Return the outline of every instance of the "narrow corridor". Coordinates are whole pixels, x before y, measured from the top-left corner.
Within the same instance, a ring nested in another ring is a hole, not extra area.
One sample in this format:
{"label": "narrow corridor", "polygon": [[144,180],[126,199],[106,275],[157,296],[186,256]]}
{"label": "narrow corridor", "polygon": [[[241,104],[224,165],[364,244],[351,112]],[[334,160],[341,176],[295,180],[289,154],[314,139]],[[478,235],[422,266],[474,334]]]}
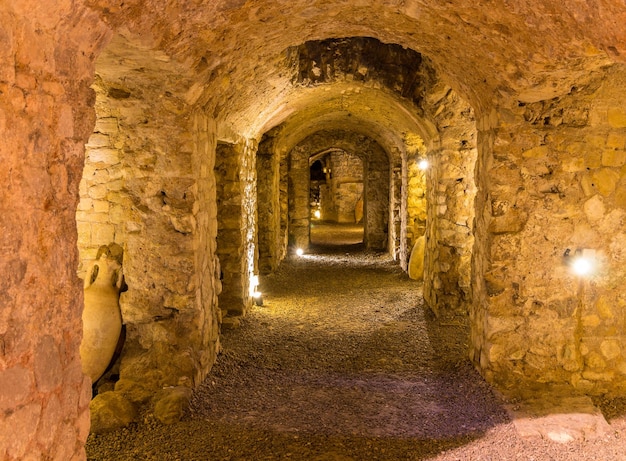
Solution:
{"label": "narrow corridor", "polygon": [[254,307],[238,328],[222,332],[222,352],[207,381],[195,392],[189,414],[179,423],[165,427],[146,414],[143,423],[111,434],[89,436],[87,450],[90,460],[430,460],[586,459],[599,446],[569,446],[581,452],[565,452],[560,445],[539,440],[525,441],[518,437],[500,402],[467,359],[467,324],[463,318],[435,319],[421,301],[421,284],[411,280],[385,255],[362,251],[359,244],[330,247],[317,243],[307,255],[289,257],[275,274],[261,280],[265,304]]}

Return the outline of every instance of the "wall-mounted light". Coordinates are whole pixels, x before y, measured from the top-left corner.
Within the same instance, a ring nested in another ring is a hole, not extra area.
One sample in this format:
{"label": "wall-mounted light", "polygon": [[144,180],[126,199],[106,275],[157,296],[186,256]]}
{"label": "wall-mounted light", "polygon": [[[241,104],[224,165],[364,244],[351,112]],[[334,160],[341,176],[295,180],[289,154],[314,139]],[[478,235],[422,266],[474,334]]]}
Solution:
{"label": "wall-mounted light", "polygon": [[302,256],[304,254],[304,250],[302,248],[298,248],[296,251],[296,255],[298,256]]}
{"label": "wall-mounted light", "polygon": [[579,277],[589,277],[595,273],[597,264],[596,259],[596,251],[593,249],[577,249],[573,252],[569,249],[567,249],[564,254],[564,259],[565,263],[570,269],[573,274]]}
{"label": "wall-mounted light", "polygon": [[321,218],[321,214],[320,210],[315,210],[314,212],[314,216],[316,219],[320,219]]}
{"label": "wall-mounted light", "polygon": [[423,171],[427,170],[429,167],[429,163],[427,159],[421,159],[418,164],[418,168]]}
{"label": "wall-mounted light", "polygon": [[260,306],[263,305],[262,293],[258,289],[259,283],[259,279],[258,275],[253,275],[250,277],[249,292],[250,296],[252,297],[256,305]]}

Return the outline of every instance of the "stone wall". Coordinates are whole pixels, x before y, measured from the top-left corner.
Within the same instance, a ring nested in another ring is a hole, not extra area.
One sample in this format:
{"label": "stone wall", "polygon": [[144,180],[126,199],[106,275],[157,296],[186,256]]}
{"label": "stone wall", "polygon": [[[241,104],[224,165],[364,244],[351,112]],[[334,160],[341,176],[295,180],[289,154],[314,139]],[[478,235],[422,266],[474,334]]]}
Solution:
{"label": "stone wall", "polygon": [[426,230],[426,244],[424,294],[426,302],[437,313],[445,311],[455,311],[466,313],[471,299],[471,261],[474,241],[473,228],[476,187],[474,178],[477,152],[476,147],[476,125],[472,109],[456,93],[444,84],[438,84],[432,88],[426,98],[431,116],[439,131],[439,140],[427,147],[427,155],[430,165],[427,171],[427,182],[428,226]]}
{"label": "stone wall", "polygon": [[[626,338],[623,334],[625,298],[626,268],[626,107],[622,99],[626,73],[624,66],[613,66],[581,87],[573,87],[570,94],[560,98],[502,108],[480,118],[479,201],[475,258],[474,301],[472,313],[472,356],[488,378],[504,386],[512,386],[524,380],[546,383],[567,383],[586,393],[623,392],[626,388]],[[590,278],[580,278],[572,274],[565,255],[568,249],[572,255],[578,248],[595,250],[597,270]]]}
{"label": "stone wall", "polygon": [[0,148],[1,177],[0,202],[2,242],[0,246],[0,403],[0,460],[51,459],[79,460],[85,457],[83,445],[89,430],[90,381],[81,372],[79,345],[81,338],[82,285],[75,273],[78,265],[77,236],[75,221],[79,182],[84,161],[84,146],[94,126],[93,91],[89,88],[93,78],[93,65],[90,57],[100,49],[108,36],[108,30],[101,21],[78,4],[71,8],[65,2],[51,3],[42,8],[41,1],[2,2],[0,9]]}
{"label": "stone wall", "polygon": [[[164,89],[169,79],[176,79],[167,56],[143,49],[117,35],[101,55],[96,64],[96,121],[94,131],[86,147],[87,154],[80,188],[81,200],[76,214],[82,269],[93,258],[99,246],[114,242],[124,249],[122,268],[127,288],[120,296],[120,305],[126,336],[120,364],[119,379],[114,384],[115,400],[123,399],[132,406],[155,405],[164,395],[162,388],[192,388],[204,378],[212,366],[219,348],[217,296],[221,288],[219,262],[216,256],[216,192],[214,169],[217,130],[215,122],[183,101],[174,91],[174,86]],[[99,395],[97,404],[92,404],[92,420],[95,430],[103,429],[100,414],[106,414],[108,399]],[[156,82],[146,77],[146,68],[155,65],[164,79]],[[118,54],[128,55],[123,62],[130,68],[120,74]]]}

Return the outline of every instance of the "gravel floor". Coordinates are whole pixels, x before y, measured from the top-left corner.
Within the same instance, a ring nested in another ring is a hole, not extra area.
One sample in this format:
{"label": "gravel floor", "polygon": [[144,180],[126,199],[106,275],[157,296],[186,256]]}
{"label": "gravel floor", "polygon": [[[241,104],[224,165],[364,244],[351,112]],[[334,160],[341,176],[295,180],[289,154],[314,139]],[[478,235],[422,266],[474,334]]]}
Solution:
{"label": "gravel floor", "polygon": [[[410,280],[384,255],[363,251],[358,244],[328,249],[321,238],[308,256],[288,259],[274,275],[261,279],[265,305],[253,308],[240,328],[222,332],[223,351],[206,382],[195,393],[189,413],[181,422],[170,426],[159,425],[148,413],[140,423],[110,434],[89,437],[87,451],[89,460],[420,460],[626,460],[625,399],[597,400],[611,426],[611,432],[601,439],[560,444],[542,439],[520,439],[499,400],[467,360],[468,327],[465,318],[435,319],[423,305],[420,284]],[[352,229],[346,229],[344,244],[356,235]]]}

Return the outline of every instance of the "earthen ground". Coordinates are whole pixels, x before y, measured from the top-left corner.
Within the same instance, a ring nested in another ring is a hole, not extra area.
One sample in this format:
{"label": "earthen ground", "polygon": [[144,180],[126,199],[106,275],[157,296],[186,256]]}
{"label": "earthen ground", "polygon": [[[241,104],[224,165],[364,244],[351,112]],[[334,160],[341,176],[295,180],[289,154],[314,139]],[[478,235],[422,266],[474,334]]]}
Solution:
{"label": "earthen ground", "polygon": [[[89,437],[87,451],[89,460],[426,460],[446,461],[459,460],[622,460],[626,458],[626,399],[594,399],[594,408],[600,408],[608,424],[600,433],[561,444],[540,433],[520,433],[511,418],[525,403],[507,400],[489,386],[468,361],[468,323],[464,317],[434,317],[421,300],[421,284],[410,280],[387,255],[363,251],[361,244],[350,244],[361,237],[357,228],[344,226],[341,239],[343,246],[327,247],[327,235],[313,235],[314,245],[305,257],[289,257],[276,273],[261,280],[265,305],[254,307],[238,329],[222,331],[222,352],[208,379],[196,391],[189,412],[181,422],[168,426],[159,424],[147,413],[142,421],[116,432]],[[320,225],[313,232],[325,231],[325,226]]]}

